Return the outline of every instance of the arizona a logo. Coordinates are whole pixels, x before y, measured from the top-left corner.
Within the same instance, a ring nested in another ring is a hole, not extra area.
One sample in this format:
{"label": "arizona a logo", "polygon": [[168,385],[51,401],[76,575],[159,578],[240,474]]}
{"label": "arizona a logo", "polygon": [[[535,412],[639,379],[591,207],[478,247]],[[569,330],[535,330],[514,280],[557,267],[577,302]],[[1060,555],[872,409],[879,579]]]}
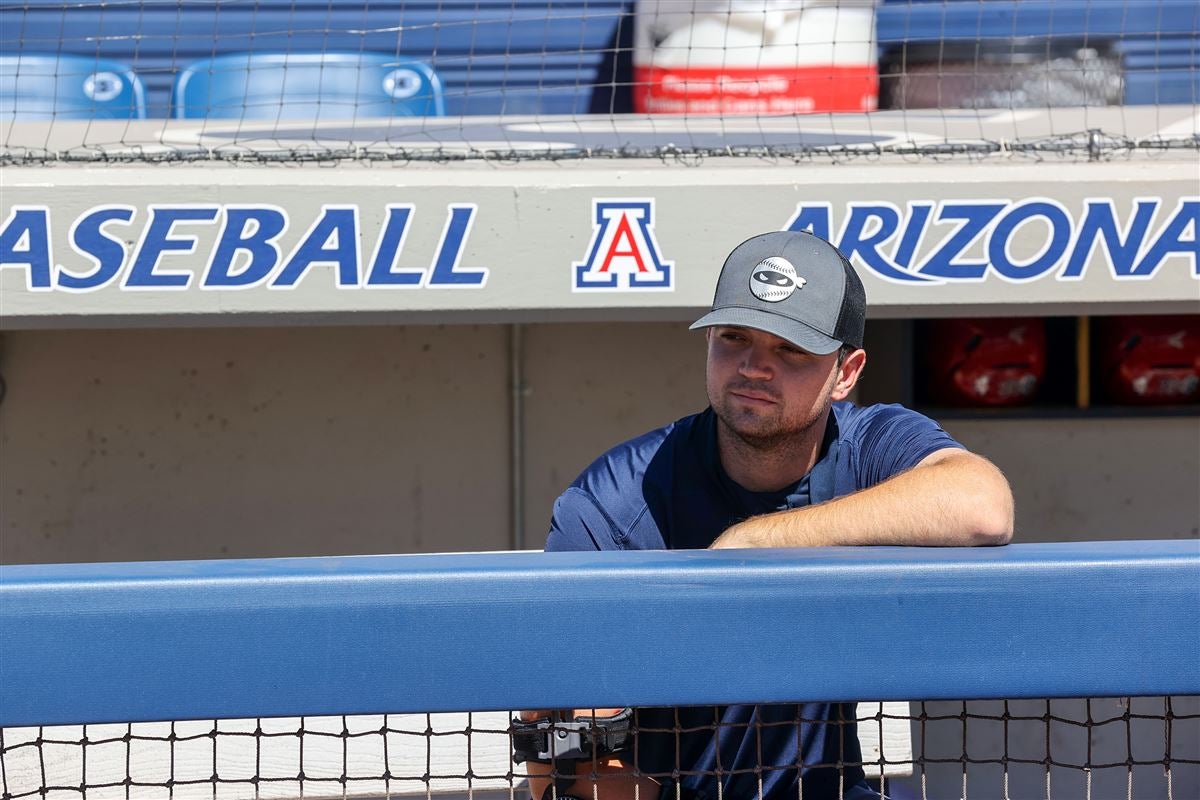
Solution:
{"label": "arizona a logo", "polygon": [[674,290],[674,263],[663,261],[654,233],[654,199],[593,199],[593,232],[585,262],[574,262],[572,291],[599,291]]}

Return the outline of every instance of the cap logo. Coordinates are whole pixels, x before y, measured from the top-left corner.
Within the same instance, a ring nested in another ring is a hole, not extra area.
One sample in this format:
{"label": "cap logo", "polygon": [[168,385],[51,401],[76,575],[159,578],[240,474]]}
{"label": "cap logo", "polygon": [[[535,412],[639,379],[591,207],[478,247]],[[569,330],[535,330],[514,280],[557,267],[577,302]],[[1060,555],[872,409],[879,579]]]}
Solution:
{"label": "cap logo", "polygon": [[803,287],[807,281],[803,278],[798,276],[793,266],[783,257],[768,257],[755,266],[749,281],[751,293],[759,299],[768,302],[779,302],[788,298],[799,288]]}

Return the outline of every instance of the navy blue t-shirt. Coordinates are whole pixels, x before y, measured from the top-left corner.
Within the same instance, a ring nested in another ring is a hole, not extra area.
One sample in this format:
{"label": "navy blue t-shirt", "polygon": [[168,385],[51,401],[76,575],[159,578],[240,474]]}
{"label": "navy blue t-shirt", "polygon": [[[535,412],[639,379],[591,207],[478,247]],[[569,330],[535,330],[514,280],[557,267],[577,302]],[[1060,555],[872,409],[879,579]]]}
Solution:
{"label": "navy blue t-shirt", "polygon": [[[727,528],[754,515],[815,504],[870,487],[914,466],[936,450],[962,447],[931,419],[896,404],[860,408],[848,403],[834,403],[818,463],[797,484],[776,492],[749,492],[729,478],[718,459],[716,417],[711,408],[624,443],[602,455],[556,500],[546,551],[705,549]],[[757,798],[761,779],[764,800],[796,797],[801,780],[805,799],[837,798],[840,774],[846,800],[878,797],[865,785],[860,767],[861,757],[852,704],[807,703],[786,705],[699,707],[638,710],[637,768],[663,780],[665,796],[674,797],[672,774],[693,797],[716,800],[719,782],[727,798]]]}

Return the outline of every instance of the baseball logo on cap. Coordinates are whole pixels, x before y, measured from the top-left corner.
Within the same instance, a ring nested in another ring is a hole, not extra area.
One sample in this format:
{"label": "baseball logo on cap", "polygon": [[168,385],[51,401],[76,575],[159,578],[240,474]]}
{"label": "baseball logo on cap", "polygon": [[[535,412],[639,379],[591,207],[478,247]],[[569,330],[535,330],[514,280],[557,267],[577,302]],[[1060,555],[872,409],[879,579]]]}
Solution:
{"label": "baseball logo on cap", "polygon": [[807,280],[798,276],[793,266],[785,258],[772,256],[762,260],[754,269],[750,278],[750,288],[753,295],[761,300],[768,302],[780,302],[791,296],[795,290],[804,286]]}

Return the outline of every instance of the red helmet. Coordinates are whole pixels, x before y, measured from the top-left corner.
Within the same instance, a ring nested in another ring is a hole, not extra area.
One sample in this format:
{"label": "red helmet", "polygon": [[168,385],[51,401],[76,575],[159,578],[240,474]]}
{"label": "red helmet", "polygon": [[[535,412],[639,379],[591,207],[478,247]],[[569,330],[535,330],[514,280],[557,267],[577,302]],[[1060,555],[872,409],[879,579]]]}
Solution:
{"label": "red helmet", "polygon": [[1044,322],[1036,318],[1016,319],[950,319],[932,321],[927,329],[926,362],[929,368],[931,394],[935,403],[959,406],[1009,406],[1027,403],[1033,400],[1041,384],[1046,369],[1046,338]]}
{"label": "red helmet", "polygon": [[1200,316],[1192,315],[1099,318],[1093,321],[1095,335],[1097,382],[1112,402],[1138,405],[1195,403],[1200,400]]}

